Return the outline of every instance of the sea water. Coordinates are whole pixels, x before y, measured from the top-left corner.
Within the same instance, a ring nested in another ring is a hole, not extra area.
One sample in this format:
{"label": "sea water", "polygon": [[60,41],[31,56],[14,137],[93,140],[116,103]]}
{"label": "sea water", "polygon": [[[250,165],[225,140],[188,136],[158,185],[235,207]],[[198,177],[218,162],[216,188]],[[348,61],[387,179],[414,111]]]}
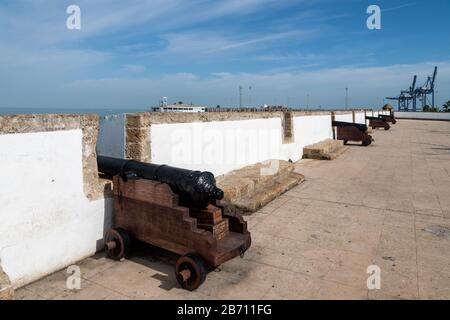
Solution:
{"label": "sea water", "polygon": [[102,108],[10,108],[12,107],[6,108],[0,107],[0,115],[8,115],[31,114],[82,114],[93,113],[101,116],[118,114],[127,113],[142,112],[151,111],[151,108],[147,107],[125,108],[127,107],[119,108],[118,107],[110,108],[106,107]]}

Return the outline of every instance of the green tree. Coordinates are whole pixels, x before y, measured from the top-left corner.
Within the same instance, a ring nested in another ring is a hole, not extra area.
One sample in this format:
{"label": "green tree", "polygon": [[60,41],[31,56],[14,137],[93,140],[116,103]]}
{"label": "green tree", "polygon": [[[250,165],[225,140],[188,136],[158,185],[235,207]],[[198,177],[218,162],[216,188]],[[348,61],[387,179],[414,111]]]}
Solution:
{"label": "green tree", "polygon": [[425,105],[423,109],[423,112],[437,112],[439,111],[438,108],[429,106],[430,105]]}
{"label": "green tree", "polygon": [[442,111],[445,112],[450,112],[450,100],[446,102],[442,107]]}

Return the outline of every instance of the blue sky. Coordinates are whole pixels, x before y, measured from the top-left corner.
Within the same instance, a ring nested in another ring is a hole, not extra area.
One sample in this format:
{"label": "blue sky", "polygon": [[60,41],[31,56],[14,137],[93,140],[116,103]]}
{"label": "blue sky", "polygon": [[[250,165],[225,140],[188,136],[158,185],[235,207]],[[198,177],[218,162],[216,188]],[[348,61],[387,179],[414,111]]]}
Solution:
{"label": "blue sky", "polygon": [[[311,107],[335,108],[344,107],[345,87],[349,87],[351,107],[374,107],[383,103],[383,97],[392,96],[409,86],[414,74],[418,74],[421,85],[436,64],[439,68],[437,85],[439,105],[450,98],[450,0],[423,1],[291,0],[231,0],[223,1],[201,0],[129,0],[1,0],[0,5],[0,107],[19,108],[143,108],[156,104],[161,96],[168,96],[170,101],[181,101],[212,105],[236,105],[238,101],[238,85],[244,86],[244,104],[288,104],[294,107],[305,107],[308,94]],[[382,30],[368,30],[366,8],[372,4],[380,5],[382,12]],[[67,30],[66,25],[66,7],[76,3],[81,9],[81,30]]]}

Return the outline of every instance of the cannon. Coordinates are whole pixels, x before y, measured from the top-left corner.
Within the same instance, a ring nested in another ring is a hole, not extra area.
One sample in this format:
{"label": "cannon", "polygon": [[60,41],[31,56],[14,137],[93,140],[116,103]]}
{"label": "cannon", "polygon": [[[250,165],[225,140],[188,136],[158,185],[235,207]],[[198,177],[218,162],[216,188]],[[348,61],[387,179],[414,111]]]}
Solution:
{"label": "cannon", "polygon": [[387,123],[385,119],[378,117],[372,117],[366,116],[366,120],[369,120],[369,126],[375,129],[378,128],[385,128],[383,129],[388,130],[390,129],[390,125]]}
{"label": "cannon", "polygon": [[133,174],[139,177],[168,184],[176,194],[180,195],[180,203],[185,204],[189,204],[200,208],[204,208],[214,201],[222,199],[224,195],[223,191],[216,187],[214,175],[209,172],[194,171],[172,167],[165,165],[159,165],[139,162],[132,160],[127,160],[101,156],[97,156],[98,171],[110,176],[120,175],[125,177],[129,174]]}
{"label": "cannon", "polygon": [[395,115],[384,115],[380,114],[378,117],[382,119],[388,123],[396,124],[397,121],[396,120],[394,116]]}
{"label": "cannon", "polygon": [[214,176],[208,172],[194,171],[127,160],[103,157],[98,157],[98,167],[100,172],[113,177],[114,215],[113,227],[104,234],[104,248],[109,258],[121,260],[132,255],[131,249],[134,240],[138,240],[146,244],[162,248],[180,256],[175,264],[175,278],[182,288],[191,291],[197,289],[205,280],[208,272],[227,261],[244,254],[251,244],[251,236],[243,217],[237,213],[225,213],[219,200],[223,198],[223,191],[216,187]]}
{"label": "cannon", "polygon": [[366,133],[368,129],[367,125],[363,124],[348,122],[337,121],[333,121],[332,124],[333,126],[338,127],[354,127],[361,131],[361,132]]}
{"label": "cannon", "polygon": [[374,141],[372,137],[367,133],[368,127],[364,124],[337,121],[333,121],[332,124],[333,127],[336,127],[337,134],[336,139],[339,140],[343,140],[345,145],[350,141],[361,141],[363,146],[368,146]]}

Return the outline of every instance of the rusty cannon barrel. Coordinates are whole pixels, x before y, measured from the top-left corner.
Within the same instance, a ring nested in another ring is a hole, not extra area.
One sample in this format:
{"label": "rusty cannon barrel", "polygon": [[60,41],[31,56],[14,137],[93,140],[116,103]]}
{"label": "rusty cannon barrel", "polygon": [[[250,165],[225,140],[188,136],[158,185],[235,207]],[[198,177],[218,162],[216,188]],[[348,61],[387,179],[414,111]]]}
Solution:
{"label": "rusty cannon barrel", "polygon": [[339,127],[355,127],[359,130],[364,133],[366,133],[368,129],[367,125],[363,124],[347,122],[337,121],[333,121],[332,124],[332,126]]}
{"label": "rusty cannon barrel", "polygon": [[171,187],[172,191],[179,195],[180,203],[193,206],[199,208],[204,208],[217,200],[221,200],[224,196],[224,192],[217,187],[214,175],[210,172],[193,171],[179,168],[172,167],[167,165],[159,165],[115,158],[102,156],[98,156],[97,160],[99,172],[111,176],[120,175],[124,177],[128,175],[133,174],[141,178],[166,183]]}

